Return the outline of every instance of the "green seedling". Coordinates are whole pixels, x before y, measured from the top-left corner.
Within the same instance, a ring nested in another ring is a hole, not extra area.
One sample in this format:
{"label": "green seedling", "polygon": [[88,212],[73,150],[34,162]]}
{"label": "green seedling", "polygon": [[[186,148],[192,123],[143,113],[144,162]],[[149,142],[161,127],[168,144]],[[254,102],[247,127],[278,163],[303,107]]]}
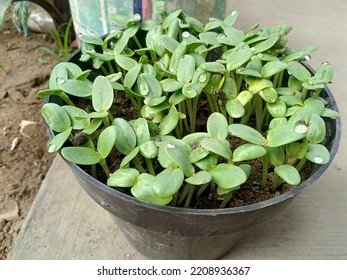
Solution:
{"label": "green seedling", "polygon": [[[111,187],[127,192],[139,199],[153,204],[188,207],[205,192],[211,192],[219,198],[222,207],[226,207],[235,192],[246,184],[252,174],[252,162],[257,159],[263,165],[261,189],[270,184],[274,193],[281,184],[299,185],[302,179],[300,173],[307,160],[315,164],[324,164],[330,161],[329,151],[324,145],[326,134],[326,118],[338,118],[339,114],[331,109],[320,93],[325,84],[330,83],[333,76],[331,65],[323,62],[312,74],[300,61],[317,48],[309,47],[296,51],[285,46],[291,26],[285,25],[258,30],[255,24],[247,33],[234,27],[238,13],[234,12],[223,20],[213,19],[205,25],[180,10],[169,14],[158,8],[163,24],[156,20],[141,22],[139,14],[131,17],[116,15],[111,19],[122,29],[111,33],[105,38],[83,35],[80,63],[84,70],[70,62],[61,62],[53,69],[49,83],[49,88],[38,93],[38,97],[54,96],[60,100],[62,105],[47,103],[43,106],[42,113],[47,123],[55,134],[49,145],[49,152],[60,151],[67,160],[80,165],[91,165],[91,174],[96,177],[96,167],[100,165],[106,175],[105,183]],[[275,178],[268,183],[269,176]]]}

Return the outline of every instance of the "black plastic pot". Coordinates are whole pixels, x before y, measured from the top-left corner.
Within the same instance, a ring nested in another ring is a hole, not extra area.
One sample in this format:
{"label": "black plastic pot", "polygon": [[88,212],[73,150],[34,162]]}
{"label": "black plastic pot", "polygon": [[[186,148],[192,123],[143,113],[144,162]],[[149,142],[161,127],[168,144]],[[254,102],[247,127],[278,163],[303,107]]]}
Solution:
{"label": "black plastic pot", "polygon": [[[133,247],[148,258],[155,259],[217,259],[229,251],[248,230],[269,216],[270,217],[286,206],[305,188],[313,184],[327,169],[337,152],[340,140],[340,120],[327,119],[326,125],[327,129],[327,135],[325,145],[331,153],[331,159],[329,163],[316,168],[311,177],[290,191],[272,199],[247,206],[233,208],[208,210],[204,209],[187,209],[164,206],[159,206],[140,201],[135,198],[117,191],[98,181],[82,170],[79,166],[66,161],[71,168],[78,181],[86,192],[102,207],[112,214],[115,221]],[[334,97],[329,89],[325,88],[320,95],[327,100],[330,108],[338,111]],[[53,132],[48,130],[49,137],[53,137]],[[78,54],[71,59],[75,63]],[[53,98],[49,102],[55,102]]]}

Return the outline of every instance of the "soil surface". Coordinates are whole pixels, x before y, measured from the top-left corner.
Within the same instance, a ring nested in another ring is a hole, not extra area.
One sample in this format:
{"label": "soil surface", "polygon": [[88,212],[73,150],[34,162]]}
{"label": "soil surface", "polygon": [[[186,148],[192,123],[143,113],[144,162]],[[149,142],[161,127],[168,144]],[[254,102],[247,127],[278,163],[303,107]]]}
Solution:
{"label": "soil surface", "polygon": [[46,88],[50,71],[58,61],[37,47],[46,46],[57,52],[54,42],[50,41],[50,36],[32,33],[27,38],[19,34],[9,19],[0,28],[0,152],[0,259],[6,259],[11,248],[29,210],[54,156],[46,152],[46,147],[48,140],[41,115],[41,108],[43,101],[36,97],[36,92],[41,89]]}

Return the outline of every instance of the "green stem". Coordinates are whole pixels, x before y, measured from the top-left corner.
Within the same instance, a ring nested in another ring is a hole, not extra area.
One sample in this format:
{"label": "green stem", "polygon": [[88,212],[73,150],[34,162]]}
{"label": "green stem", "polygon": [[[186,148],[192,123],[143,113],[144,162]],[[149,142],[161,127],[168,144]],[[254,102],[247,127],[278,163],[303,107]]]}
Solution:
{"label": "green stem", "polygon": [[101,65],[100,68],[105,76],[107,76],[109,74],[103,65]]}
{"label": "green stem", "polygon": [[241,89],[242,82],[243,80],[242,75],[236,74],[235,78],[236,78],[235,82],[236,80],[237,92],[239,93]]}
{"label": "green stem", "polygon": [[184,205],[184,208],[188,208],[190,204],[192,198],[195,190],[195,187],[193,185],[189,185],[188,183],[189,189],[189,190],[187,198]]}
{"label": "green stem", "polygon": [[275,173],[274,176],[273,183],[271,189],[273,193],[275,192],[281,181],[280,177]]}
{"label": "green stem", "polygon": [[213,107],[214,105],[214,110],[215,112],[219,112],[219,108],[216,96],[217,95],[213,95],[212,97]]}
{"label": "green stem", "polygon": [[91,174],[93,178],[97,179],[97,175],[96,166],[94,163],[92,166],[91,164]]}
{"label": "green stem", "polygon": [[211,112],[211,113],[215,112],[215,110],[212,100],[212,98],[210,94],[206,94],[209,105]]}
{"label": "green stem", "polygon": [[142,49],[143,48],[136,35],[135,35],[131,38],[133,38],[135,42],[139,49]]}
{"label": "green stem", "polygon": [[263,157],[263,165],[262,178],[261,189],[264,189],[266,187],[267,181],[268,169],[269,161],[268,150],[265,155]]}
{"label": "green stem", "polygon": [[262,118],[263,110],[262,103],[262,99],[259,94],[255,94],[257,95],[254,98],[255,105],[256,117],[256,127],[259,132],[261,132],[262,124]]}
{"label": "green stem", "polygon": [[183,190],[183,191],[178,200],[178,206],[181,206],[186,198],[188,194],[189,190],[189,185],[186,185],[184,189]]}
{"label": "green stem", "polygon": [[107,63],[110,73],[115,73],[114,69],[110,61],[107,61]]}
{"label": "green stem", "polygon": [[230,202],[230,201],[232,197],[233,192],[231,191],[225,195],[223,199],[223,201],[220,207],[221,208],[225,208],[228,202]]}
{"label": "green stem", "polygon": [[153,167],[152,160],[148,158],[145,158],[146,163],[150,174],[154,176],[156,175]]}
{"label": "green stem", "polygon": [[302,100],[303,102],[306,98],[306,97],[308,90],[305,88],[303,88],[301,92],[302,94]]}
{"label": "green stem", "polygon": [[109,127],[110,126],[110,122],[108,116],[102,119],[105,126],[105,127]]}
{"label": "green stem", "polygon": [[110,174],[111,173],[107,165],[106,160],[107,159],[101,159],[100,162],[99,162],[107,176],[108,178]]}
{"label": "green stem", "polygon": [[75,105],[68,96],[68,95],[63,92],[62,92],[59,94],[58,95],[63,101],[69,105],[74,106],[75,106]]}
{"label": "green stem", "polygon": [[303,167],[305,164],[307,160],[307,159],[305,156],[304,158],[300,160],[296,167],[296,168],[300,173],[300,171]]}
{"label": "green stem", "polygon": [[147,172],[143,167],[141,163],[138,159],[138,158],[135,157],[132,161],[138,170],[139,171],[142,173],[147,173]]}
{"label": "green stem", "polygon": [[202,185],[201,185],[198,190],[196,194],[196,199],[198,199],[206,189],[209,185],[209,183],[207,183]]}
{"label": "green stem", "polygon": [[277,83],[277,87],[282,87],[282,84],[284,75],[284,71],[281,71],[279,75]]}

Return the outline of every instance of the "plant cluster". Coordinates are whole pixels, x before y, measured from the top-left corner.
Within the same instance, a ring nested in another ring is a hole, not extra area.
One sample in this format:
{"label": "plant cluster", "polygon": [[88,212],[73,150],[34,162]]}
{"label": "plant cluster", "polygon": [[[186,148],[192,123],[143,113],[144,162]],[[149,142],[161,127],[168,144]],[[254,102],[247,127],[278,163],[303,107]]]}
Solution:
{"label": "plant cluster", "polygon": [[[322,63],[313,74],[300,61],[305,60],[317,48],[312,46],[294,51],[286,46],[290,26],[285,24],[259,30],[258,23],[245,32],[233,27],[239,13],[233,12],[223,20],[212,18],[205,24],[179,10],[166,14],[164,5],[158,1],[157,11],[163,19],[140,22],[141,18],[138,14],[129,17],[115,15],[111,18],[122,30],[112,32],[103,38],[81,35],[82,44],[80,66],[70,62],[62,62],[55,67],[50,77],[49,89],[38,92],[38,97],[57,95],[65,104],[49,102],[43,106],[42,113],[49,127],[56,133],[48,148],[50,152],[61,150],[62,156],[71,162],[81,165],[91,165],[91,174],[96,177],[96,165],[101,166],[107,176],[107,185],[121,190],[127,189],[138,199],[156,204],[188,207],[193,196],[199,197],[205,190],[217,193],[222,207],[226,206],[234,191],[242,187],[252,172],[251,160],[261,159],[263,167],[261,188],[266,187],[270,165],[274,169],[273,192],[284,181],[291,185],[298,185],[301,181],[300,171],[307,160],[317,164],[326,164],[331,156],[324,144],[326,133],[325,118],[337,118],[340,114],[328,108],[327,103],[320,95],[324,85],[331,82],[333,72],[330,63]],[[120,104],[132,107],[134,112],[125,118],[118,113],[124,109]],[[113,163],[115,153],[121,159],[119,164]],[[128,103],[121,103],[116,101],[127,99]],[[197,125],[204,119],[204,126]]]}

